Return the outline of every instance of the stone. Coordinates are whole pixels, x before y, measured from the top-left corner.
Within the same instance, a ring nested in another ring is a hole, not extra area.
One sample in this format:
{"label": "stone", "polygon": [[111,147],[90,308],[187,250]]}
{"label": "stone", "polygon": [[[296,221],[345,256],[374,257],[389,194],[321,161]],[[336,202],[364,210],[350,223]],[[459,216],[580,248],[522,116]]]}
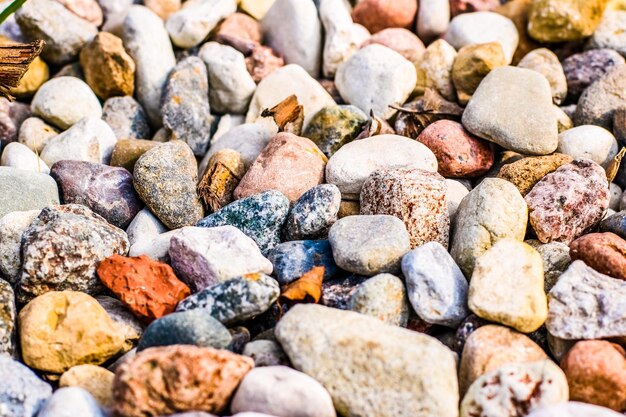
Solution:
{"label": "stone", "polygon": [[133,173],[134,177],[133,183],[138,194],[152,212],[170,229],[174,229],[193,224],[202,218],[203,208],[196,193],[197,173],[197,165],[191,149],[184,141],[173,141],[154,148],[143,154],[136,162]]}
{"label": "stone", "polygon": [[278,366],[283,365],[287,366],[290,365],[289,360],[279,344],[277,342],[270,340],[256,340],[246,344],[242,354],[246,356],[250,357],[254,360],[256,368],[266,366]]}
{"label": "stone", "polygon": [[144,322],[150,322],[175,311],[178,302],[190,295],[190,289],[178,279],[169,265],[153,260],[146,256],[132,257],[128,258],[118,255],[113,255],[101,261],[97,268],[97,274],[101,282],[116,295],[134,315]]}
{"label": "stone", "polygon": [[119,139],[116,143],[111,156],[110,165],[112,166],[124,168],[130,172],[134,172],[134,168],[136,163],[141,156],[150,150],[158,146],[160,143],[152,140],[134,139]]}
{"label": "stone", "polygon": [[251,273],[224,281],[204,289],[188,297],[178,304],[177,311],[187,311],[197,309],[205,310],[213,317],[225,325],[230,326],[247,321],[267,311],[277,299],[280,293],[278,282],[264,273]]}
{"label": "stone", "polygon": [[317,113],[313,117],[302,136],[306,137],[312,140],[328,158],[329,158],[344,145],[354,140],[359,134],[369,119],[366,114],[357,107],[348,105],[335,106],[335,105],[323,108]]}
{"label": "stone", "polygon": [[[32,368],[49,373],[62,373],[73,366],[83,364],[101,364],[120,351],[124,338],[106,312],[91,296],[78,291],[52,291],[39,296],[25,306],[19,314],[19,325],[20,343],[24,362]],[[49,345],[54,345],[56,349],[49,349]]]}
{"label": "stone", "polygon": [[18,301],[24,303],[47,292],[68,290],[96,294],[101,292],[103,288],[96,275],[96,267],[100,261],[114,254],[126,255],[129,245],[126,234],[121,230],[111,225],[87,207],[75,204],[59,206],[50,206],[43,209],[39,215],[23,233],[21,249],[22,268],[19,282],[15,284],[18,289]]}
{"label": "stone", "polygon": [[511,238],[522,241],[525,235],[528,216],[528,210],[525,202],[516,187],[507,181],[496,178],[486,178],[464,198],[458,208],[456,221],[452,228],[453,232],[451,238],[450,254],[468,279],[472,274],[476,260],[496,242],[504,238]]}
{"label": "stone", "polygon": [[[124,337],[124,341],[120,353],[136,352],[134,348],[138,342],[144,330],[144,326],[134,315],[128,307],[121,301],[115,298],[104,295],[100,295],[95,297],[98,302],[106,311]],[[123,354],[119,359],[125,358]]]}
{"label": "stone", "polygon": [[312,77],[301,67],[294,64],[278,68],[262,79],[252,97],[246,117],[246,123],[254,122],[260,115],[262,111],[273,107],[292,95],[296,95],[298,101],[303,107],[305,120],[304,121],[304,127],[306,127],[313,116],[320,110],[325,107],[335,105],[334,101],[328,92]]}
{"label": "stone", "polygon": [[461,404],[460,417],[470,417],[474,415],[486,415],[514,417],[521,416],[545,406],[557,404],[567,401],[568,397],[568,386],[565,376],[559,367],[549,359],[527,363],[513,363],[504,365],[478,378],[470,387]]}
{"label": "stone", "polygon": [[168,231],[168,229],[147,209],[145,208],[140,211],[130,223],[126,230],[131,246],[138,242],[153,238]]}
{"label": "stone", "polygon": [[[338,310],[311,304],[295,305],[281,320],[276,329],[276,336],[296,369],[309,375],[319,382],[329,391],[339,415],[369,415],[386,416],[409,415],[418,417],[435,416],[449,417],[457,415],[458,393],[455,356],[439,342],[429,336],[386,324],[376,319],[352,312]],[[379,372],[384,362],[386,372]]]}
{"label": "stone", "polygon": [[588,47],[594,49],[601,49],[605,48],[616,51],[623,56],[626,56],[626,47],[624,47],[624,43],[625,37],[623,31],[626,24],[626,9],[621,9],[623,10],[611,11],[607,10],[602,17],[602,19],[596,28],[588,43]]}
{"label": "stone", "polygon": [[79,387],[90,393],[97,402],[104,407],[109,407],[113,406],[112,389],[114,377],[114,373],[104,368],[94,365],[86,364],[84,365],[78,365],[71,368],[62,374],[59,381],[59,387]]}
{"label": "stone", "polygon": [[[457,53],[454,47],[444,40],[440,39],[429,45],[423,55],[418,71],[424,78],[424,88],[433,88],[445,99],[454,101],[456,99],[455,88],[452,77],[453,68],[457,57]],[[418,78],[418,84],[422,84],[422,80]]]}
{"label": "stone", "polygon": [[196,156],[203,156],[206,152],[210,139],[211,126],[213,119],[211,115],[208,96],[209,92],[209,83],[206,64],[199,58],[191,56],[180,61],[171,72],[165,85],[161,107],[164,127],[171,133],[171,140],[180,140],[187,143]]}
{"label": "stone", "polygon": [[274,2],[276,0],[241,0],[239,6],[241,9],[256,19],[260,21],[267,12]]}
{"label": "stone", "polygon": [[612,278],[595,271],[582,261],[578,260],[573,262],[561,276],[550,292],[548,297],[549,311],[546,327],[551,334],[562,339],[574,340],[587,339],[596,339],[612,337],[623,337],[626,333],[626,327],[621,319],[624,295],[626,291],[626,284],[621,280]]}
{"label": "stone", "polygon": [[239,114],[245,114],[251,99],[256,89],[256,84],[248,72],[243,54],[232,47],[214,42],[207,42],[201,48],[198,56],[207,65],[208,77],[210,87],[208,92],[211,110],[218,113]]}
{"label": "stone", "polygon": [[303,195],[309,189],[323,182],[324,176],[324,170],[327,159],[315,144],[308,139],[289,133],[284,132],[278,134],[271,140],[244,175],[233,194],[235,199],[240,199],[271,190],[277,190],[283,194],[293,203]]}
{"label": "stone", "polygon": [[[16,355],[17,342],[16,337],[17,336],[16,327],[17,312],[14,293],[13,289],[9,282],[0,279],[0,355],[6,355],[10,357],[15,357]],[[2,404],[1,399],[0,404]]]}
{"label": "stone", "polygon": [[274,274],[281,285],[286,285],[300,278],[306,273],[315,267],[320,266],[324,267],[324,279],[329,279],[337,273],[338,269],[333,257],[331,246],[328,240],[305,240],[301,241],[292,241],[281,243],[274,248],[269,255],[269,260],[273,263]]}
{"label": "stone", "polygon": [[222,20],[226,17],[236,12],[237,4],[236,0],[200,0],[186,5],[167,19],[165,26],[173,43],[180,48],[186,49],[194,47],[200,44],[218,24]]}
{"label": "stone", "polygon": [[458,326],[463,319],[470,313],[467,307],[468,285],[466,280],[461,271],[443,246],[436,242],[428,242],[407,253],[402,260],[402,270],[406,281],[408,298],[413,308],[420,318],[428,323],[454,327]]}
{"label": "stone", "polygon": [[511,62],[514,54],[519,42],[519,35],[514,23],[508,18],[502,15],[488,11],[480,11],[476,12],[460,14],[452,19],[443,39],[450,43],[454,48],[458,50],[467,45],[478,44],[482,44],[492,42],[499,42],[504,50],[507,64]]}
{"label": "stone", "polygon": [[622,412],[626,407],[626,352],[620,345],[600,340],[589,340],[576,343],[560,363],[568,381],[571,400],[594,404]]}
{"label": "stone", "polygon": [[556,241],[568,244],[583,233],[586,229],[601,221],[609,203],[609,188],[604,170],[598,165],[589,159],[576,159],[571,163],[563,165],[553,172],[543,177],[525,197],[530,216],[530,223],[537,235],[539,240],[544,243]]}
{"label": "stone", "polygon": [[157,319],[150,324],[145,330],[141,338],[137,347],[138,352],[151,347],[177,345],[192,345],[202,347],[209,347],[217,349],[225,349],[232,343],[232,337],[228,330],[218,321],[209,315],[209,312],[199,309],[192,310],[172,313]]}
{"label": "stone", "polygon": [[43,59],[54,64],[65,64],[76,57],[84,45],[99,33],[96,25],[77,16],[57,1],[51,0],[34,0],[25,7],[21,7],[15,15],[16,20],[23,34],[30,39],[43,39],[47,45],[42,53]]}
{"label": "stone", "polygon": [[615,412],[603,407],[572,401],[570,402],[566,402],[556,405],[545,407],[542,408],[529,414],[528,417],[621,417],[621,414]]}
{"label": "stone", "polygon": [[492,70],[482,81],[469,102],[463,114],[462,121],[464,127],[472,133],[497,144],[508,150],[530,155],[543,155],[553,153],[558,145],[558,136],[556,116],[552,109],[552,96],[549,84],[545,77],[532,70],[513,67],[500,67]]}
{"label": "stone", "polygon": [[234,45],[238,42],[242,42],[246,44],[250,44],[255,43],[260,44],[262,40],[261,25],[254,17],[248,14],[239,12],[227,16],[220,24],[214,39],[220,43],[228,45],[232,43]]}
{"label": "stone", "polygon": [[368,277],[353,274],[346,277],[339,277],[322,283],[322,305],[333,308],[343,310],[349,310],[351,304],[352,296],[358,289],[360,285],[367,281]]}
{"label": "stone", "polygon": [[624,59],[617,51],[610,49],[594,49],[571,55],[562,61],[562,66],[567,81],[568,97],[571,101],[576,101],[584,91],[588,87],[609,71],[615,66],[626,63]]}
{"label": "stone", "polygon": [[354,54],[338,68],[335,81],[338,90],[344,100],[348,103],[354,105],[367,113],[371,111],[376,115],[385,119],[391,118],[397,111],[388,105],[402,105],[408,98],[415,87],[417,80],[415,66],[398,53],[384,46],[377,44],[373,44],[365,47]]}
{"label": "stone", "polygon": [[86,417],[105,417],[105,412],[89,392],[79,387],[65,387],[57,390],[47,401],[39,412],[38,417],[60,417],[66,415],[78,415]]}
{"label": "stone", "polygon": [[146,113],[138,102],[132,96],[126,96],[122,97],[111,97],[105,101],[103,108],[103,113],[102,118],[111,128],[118,140],[143,139],[150,137],[150,130]]}
{"label": "stone", "polygon": [[41,210],[30,210],[28,211],[14,211],[7,214],[0,219],[0,277],[13,285],[18,281],[21,266],[20,251],[22,234],[39,214]]}
{"label": "stone", "polygon": [[0,217],[15,211],[25,211],[43,208],[51,204],[59,204],[59,199],[57,186],[52,178],[45,174],[21,170],[10,167],[0,167]]}
{"label": "stone", "polygon": [[620,211],[620,207],[621,199],[623,192],[622,188],[618,185],[614,183],[610,183],[609,188],[610,186],[610,196],[609,209],[613,210],[616,212]]}
{"label": "stone", "polygon": [[581,40],[593,34],[601,19],[608,0],[573,1],[565,0],[540,0],[534,2],[529,18],[528,31],[529,35],[539,42],[564,42]]}
{"label": "stone", "polygon": [[245,123],[234,128],[220,137],[212,143],[207,153],[200,164],[199,168],[199,172],[204,172],[211,157],[222,150],[229,149],[240,153],[246,168],[252,165],[252,164],[275,135],[263,126],[256,123]]}
{"label": "stone", "polygon": [[395,135],[380,135],[351,142],[343,146],[330,158],[326,167],[326,181],[339,187],[343,199],[352,200],[358,200],[363,184],[374,171],[385,168],[414,168],[433,172],[437,171],[437,161],[435,156],[427,147],[416,141],[408,138]]}
{"label": "stone", "polygon": [[84,72],[86,82],[98,97],[104,100],[114,96],[132,96],[134,91],[135,63],[125,50],[121,39],[114,35],[106,32],[101,32],[83,47],[80,54],[80,62]]}
{"label": "stone", "polygon": [[464,346],[459,369],[459,378],[460,392],[465,393],[474,381],[483,375],[499,368],[504,365],[519,362],[534,362],[548,359],[546,353],[534,342],[530,338],[507,327],[496,325],[485,325],[471,333]]}
{"label": "stone", "polygon": [[540,73],[547,79],[550,85],[552,94],[553,102],[557,105],[561,104],[565,99],[567,95],[567,81],[561,64],[557,56],[553,52],[546,48],[539,48],[530,52],[518,63],[518,67],[530,69]]}
{"label": "stone", "polygon": [[153,127],[158,128],[162,125],[161,104],[161,99],[168,76],[176,63],[170,39],[161,19],[149,9],[142,6],[136,5],[129,8],[122,25],[122,38],[127,51],[134,61],[137,67],[135,79],[135,89],[136,97],[145,110]]}
{"label": "stone", "polygon": [[374,34],[363,43],[362,47],[372,44],[379,44],[387,47],[397,52],[415,65],[419,65],[422,60],[423,55],[425,51],[425,47],[422,41],[415,34],[408,30],[403,28],[387,28]]}
{"label": "stone", "polygon": [[498,0],[454,0],[450,2],[450,7],[452,15],[455,16],[465,13],[469,13],[479,11],[487,11],[495,9],[500,3]]}
{"label": "stone", "polygon": [[464,46],[460,49],[451,69],[451,79],[454,85],[458,99],[461,104],[467,104],[472,95],[476,90],[479,84],[489,72],[495,68],[507,65],[507,61],[501,44],[497,42],[490,42],[481,44],[472,44]]}
{"label": "stone", "polygon": [[363,185],[360,200],[360,213],[366,215],[392,215],[403,221],[410,236],[411,249],[428,242],[435,241],[447,248],[450,228],[446,196],[446,182],[439,174],[415,168],[380,169],[371,174]]}
{"label": "stone", "polygon": [[599,225],[599,232],[609,232],[613,233],[617,235],[623,239],[626,237],[626,211],[621,211],[605,218],[602,221]]}
{"label": "stone", "polygon": [[330,395],[319,382],[305,374],[284,366],[271,366],[251,370],[242,380],[232,400],[231,413],[248,412],[258,412],[276,416],[284,416],[297,415],[303,417],[335,417],[336,413]]}
{"label": "stone", "polygon": [[561,166],[573,162],[573,157],[564,154],[556,153],[551,155],[532,157],[526,157],[511,163],[503,165],[498,172],[497,177],[507,180],[517,187],[522,196],[526,196],[537,183],[545,176],[555,171]]}
{"label": "stone", "polygon": [[409,319],[410,309],[404,284],[400,278],[390,274],[383,273],[368,279],[357,287],[351,295],[348,306],[349,310],[372,317],[376,318],[388,324],[403,327],[407,325]]}
{"label": "stone", "polygon": [[417,4],[410,0],[395,1],[391,2],[387,0],[365,0],[358,3],[352,12],[352,17],[354,21],[366,27],[371,33],[375,33],[387,28],[398,27],[408,27],[413,23],[417,10]]}
{"label": "stone", "polygon": [[143,208],[143,204],[133,187],[133,179],[131,174],[123,168],[117,168],[104,165],[80,161],[63,160],[54,164],[50,175],[57,182],[62,200],[64,204],[80,204],[86,206],[115,226],[125,229],[136,215]]}
{"label": "stone", "polygon": [[572,261],[570,257],[570,249],[566,244],[559,242],[542,243],[537,240],[528,240],[525,242],[538,251],[543,260],[544,278],[544,289],[547,294],[556,283],[563,272],[568,268]]}
{"label": "stone", "polygon": [[48,141],[53,137],[57,136],[59,132],[53,127],[47,124],[42,120],[36,117],[30,117],[24,121],[19,130],[18,141],[26,146],[34,152],[41,153]]}
{"label": "stone", "polygon": [[449,0],[435,0],[428,2],[424,2],[418,6],[416,25],[416,32],[420,39],[427,43],[434,40],[447,31],[449,24],[451,12]]}
{"label": "stone", "polygon": [[347,271],[366,276],[372,276],[383,272],[393,273],[399,270],[401,258],[410,250],[410,237],[402,220],[390,215],[362,215],[344,217],[336,222],[330,229],[329,238],[335,261],[339,267]]}
{"label": "stone", "polygon": [[250,55],[246,57],[246,66],[248,71],[256,83],[259,83],[277,69],[285,65],[284,59],[272,49],[266,46],[260,45],[255,45]]}
{"label": "stone", "polygon": [[570,245],[570,256],[572,260],[580,260],[600,273],[617,279],[626,280],[626,241],[620,237],[612,233],[591,233],[582,236],[573,241]]}
{"label": "stone", "polygon": [[50,169],[43,160],[42,160],[32,151],[25,145],[18,142],[12,142],[4,147],[0,161],[0,165],[8,167],[40,173],[49,174]]}
{"label": "stone", "polygon": [[171,237],[169,252],[172,266],[182,280],[188,284],[195,292],[242,275],[261,272],[269,275],[272,271],[272,264],[261,253],[255,242],[238,229],[230,225],[216,227],[184,227]]}
{"label": "stone", "polygon": [[93,0],[61,0],[60,3],[73,13],[99,27],[103,22],[103,10],[97,1]]}
{"label": "stone", "polygon": [[262,29],[266,44],[284,57],[286,64],[295,64],[300,66],[311,76],[316,78],[320,75],[322,50],[322,26],[317,14],[315,3],[311,0],[276,0],[264,16],[262,22]]}
{"label": "stone", "polygon": [[611,163],[617,154],[619,147],[616,139],[611,132],[601,127],[592,125],[582,125],[567,130],[559,134],[559,144],[557,152],[569,155],[573,158],[585,158],[589,159],[605,168]]}
{"label": "stone", "polygon": [[579,100],[574,118],[574,121],[577,126],[584,125],[596,125],[611,131],[615,110],[626,105],[626,93],[621,87],[626,79],[626,65],[616,65],[586,89],[581,96]]}
{"label": "stone", "polygon": [[100,118],[102,115],[102,108],[96,96],[87,84],[83,81],[74,77],[58,77],[50,80],[43,84],[34,97],[31,105],[33,113],[48,122],[64,130],[70,127],[86,117],[91,117]]}
{"label": "stone", "polygon": [[329,228],[338,220],[338,216],[341,200],[341,194],[337,186],[330,184],[322,184],[311,188],[307,191],[295,202],[290,211],[284,227],[284,233],[287,240],[301,240],[323,238],[327,235]]}
{"label": "stone", "polygon": [[31,109],[29,106],[19,102],[11,102],[3,96],[0,100],[0,144],[4,146],[18,139],[18,133],[21,128],[22,123],[27,119],[32,116]]}
{"label": "stone", "polygon": [[49,68],[45,61],[39,57],[36,57],[31,63],[20,81],[18,86],[14,87],[9,90],[10,94],[20,98],[25,98],[33,96],[44,83],[49,80],[50,73]]}
{"label": "stone", "polygon": [[181,0],[147,0],[143,3],[161,18],[165,21],[173,14],[178,11],[181,7]]}
{"label": "stone", "polygon": [[[137,354],[133,359],[126,361],[119,366],[114,383],[115,412],[126,417],[141,417],[147,415],[169,415],[180,411],[193,410],[221,413],[226,407],[237,386],[246,373],[253,367],[253,360],[224,350],[193,346],[175,345],[147,349]],[[168,383],[163,385],[161,375],[169,375]],[[175,386],[179,388],[171,392],[169,386]]]}
{"label": "stone", "polygon": [[52,389],[50,385],[39,378],[33,371],[23,364],[4,355],[0,355],[0,393],[0,406],[5,417],[35,417],[40,409],[48,398],[52,395]]}
{"label": "stone", "polygon": [[450,179],[446,179],[446,184],[447,188],[446,195],[447,206],[450,218],[450,225],[453,225],[455,221],[458,208],[460,204],[463,199],[469,192],[468,188],[462,183],[456,180]]}
{"label": "stone", "polygon": [[264,256],[268,254],[280,241],[280,233],[288,214],[289,206],[289,200],[279,191],[271,190],[235,201],[216,212],[198,221],[196,225],[200,227],[213,227],[229,225],[234,226],[255,241]]}

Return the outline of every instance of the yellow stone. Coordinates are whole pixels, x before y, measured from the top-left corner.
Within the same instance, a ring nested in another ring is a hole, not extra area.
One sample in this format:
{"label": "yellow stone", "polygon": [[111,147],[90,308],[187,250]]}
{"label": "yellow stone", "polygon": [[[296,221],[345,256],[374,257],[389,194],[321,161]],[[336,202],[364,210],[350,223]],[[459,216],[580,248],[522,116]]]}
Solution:
{"label": "yellow stone", "polygon": [[471,97],[484,77],[495,68],[507,65],[507,60],[503,48],[499,42],[492,42],[483,44],[469,45],[462,47],[459,51],[452,68],[452,78],[460,105],[464,105],[468,103]]}
{"label": "yellow stone", "polygon": [[611,10],[626,11],[626,0],[609,0],[609,4],[607,5],[607,9]]}
{"label": "yellow stone", "polygon": [[276,0],[241,0],[239,6],[240,9],[253,17],[258,20],[261,20]]}
{"label": "yellow stone", "polygon": [[579,40],[592,35],[599,23],[607,6],[608,0],[535,0],[531,12],[528,25],[528,32],[533,39],[542,42],[562,42]]}
{"label": "yellow stone", "polygon": [[[39,89],[39,87],[49,79],[49,69],[47,64],[39,57],[38,57],[33,60],[28,69],[22,78],[18,87],[10,89],[10,94],[19,98],[30,97]],[[5,36],[0,35],[0,43],[4,45],[18,43]]]}
{"label": "yellow stone", "polygon": [[113,387],[114,373],[100,366],[86,364],[72,367],[62,375],[59,381],[59,387],[79,387],[84,389],[90,393],[103,407],[111,407],[113,404]]}

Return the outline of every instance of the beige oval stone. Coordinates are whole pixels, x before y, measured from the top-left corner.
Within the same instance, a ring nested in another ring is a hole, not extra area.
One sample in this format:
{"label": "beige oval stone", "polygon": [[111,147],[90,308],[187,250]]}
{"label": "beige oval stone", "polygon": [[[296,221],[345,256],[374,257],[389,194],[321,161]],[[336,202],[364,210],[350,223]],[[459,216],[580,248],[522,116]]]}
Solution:
{"label": "beige oval stone", "polygon": [[114,373],[100,366],[87,364],[83,365],[78,365],[71,368],[62,374],[59,383],[59,387],[79,387],[84,389],[90,393],[102,406],[109,407],[113,405],[112,388],[113,387]]}

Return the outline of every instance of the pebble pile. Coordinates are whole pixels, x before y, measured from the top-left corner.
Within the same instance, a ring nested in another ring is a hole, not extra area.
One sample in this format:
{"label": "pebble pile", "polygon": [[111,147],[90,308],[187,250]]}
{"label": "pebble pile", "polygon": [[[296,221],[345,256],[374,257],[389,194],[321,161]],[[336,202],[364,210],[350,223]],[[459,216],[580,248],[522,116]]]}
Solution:
{"label": "pebble pile", "polygon": [[29,0],[0,27],[0,44],[44,39],[46,45],[17,88],[10,91],[18,100],[0,99],[0,417],[618,417],[626,415],[626,165],[620,163],[626,149],[626,0]]}

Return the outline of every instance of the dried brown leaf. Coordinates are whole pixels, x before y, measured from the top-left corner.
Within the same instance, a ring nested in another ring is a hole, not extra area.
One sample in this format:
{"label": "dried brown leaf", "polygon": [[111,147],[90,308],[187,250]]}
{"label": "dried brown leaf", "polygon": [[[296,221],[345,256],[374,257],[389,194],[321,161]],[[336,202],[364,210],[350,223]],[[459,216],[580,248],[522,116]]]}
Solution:
{"label": "dried brown leaf", "polygon": [[621,162],[623,158],[626,153],[626,148],[622,148],[619,152],[610,163],[605,170],[606,174],[609,184],[614,180],[618,172]]}
{"label": "dried brown leaf", "polygon": [[18,87],[21,79],[28,69],[33,60],[41,53],[45,44],[44,40],[39,40],[28,44],[13,43],[4,44],[0,45],[0,96],[3,96],[11,100],[15,99],[9,92],[11,88]]}
{"label": "dried brown leaf", "polygon": [[280,132],[288,132],[300,136],[302,131],[304,119],[304,111],[302,106],[295,95],[292,95],[287,98],[272,108],[264,110],[261,115],[263,117],[272,117],[278,126]]}

